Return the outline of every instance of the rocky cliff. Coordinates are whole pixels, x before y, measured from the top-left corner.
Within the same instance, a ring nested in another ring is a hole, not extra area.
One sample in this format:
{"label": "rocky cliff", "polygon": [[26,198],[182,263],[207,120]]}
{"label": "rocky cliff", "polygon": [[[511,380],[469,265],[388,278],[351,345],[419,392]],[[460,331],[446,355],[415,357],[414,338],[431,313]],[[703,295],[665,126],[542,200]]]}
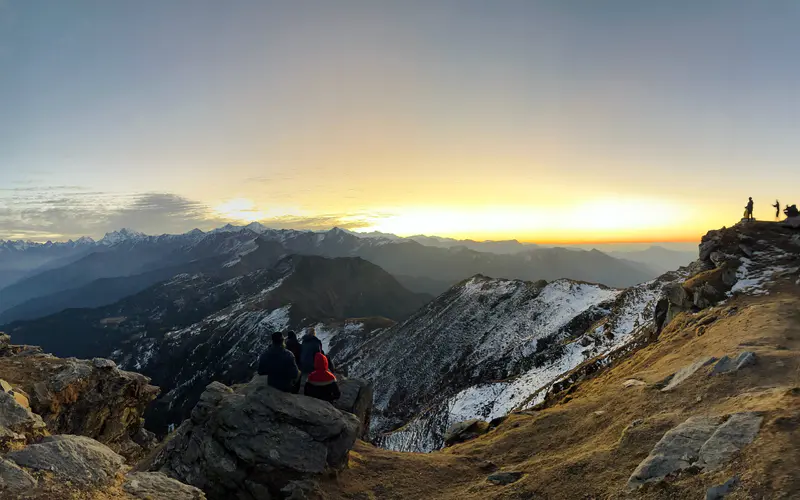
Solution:
{"label": "rocky cliff", "polygon": [[198,500],[206,497],[199,489],[182,484],[162,474],[150,473],[132,473],[130,464],[155,444],[153,437],[142,428],[142,413],[158,392],[143,375],[118,370],[112,361],[98,358],[93,360],[61,359],[43,353],[36,347],[10,344],[8,335],[0,335],[0,499],[104,498],[113,499]]}

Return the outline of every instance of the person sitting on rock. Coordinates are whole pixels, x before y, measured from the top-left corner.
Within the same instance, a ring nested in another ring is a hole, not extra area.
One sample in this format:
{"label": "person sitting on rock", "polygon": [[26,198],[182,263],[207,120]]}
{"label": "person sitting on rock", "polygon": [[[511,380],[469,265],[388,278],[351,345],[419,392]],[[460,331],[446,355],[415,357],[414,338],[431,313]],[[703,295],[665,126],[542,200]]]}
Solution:
{"label": "person sitting on rock", "polygon": [[314,363],[315,369],[308,377],[303,393],[307,396],[327,401],[332,403],[341,397],[341,393],[335,376],[328,368],[328,358],[320,352],[315,354]]}
{"label": "person sitting on rock", "polygon": [[268,385],[284,392],[295,392],[299,387],[297,383],[300,376],[300,372],[298,368],[293,354],[284,347],[284,340],[282,332],[276,332],[272,334],[272,343],[268,349],[262,354],[259,360],[258,370],[258,374],[268,376]]}

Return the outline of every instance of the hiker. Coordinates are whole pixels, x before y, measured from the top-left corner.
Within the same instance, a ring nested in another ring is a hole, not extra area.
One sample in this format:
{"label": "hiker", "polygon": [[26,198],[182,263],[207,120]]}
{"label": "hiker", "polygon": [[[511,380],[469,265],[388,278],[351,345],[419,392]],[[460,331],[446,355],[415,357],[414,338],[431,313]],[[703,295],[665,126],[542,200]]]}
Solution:
{"label": "hiker", "polygon": [[297,383],[300,373],[293,354],[285,348],[283,334],[275,331],[272,335],[272,343],[268,349],[260,356],[258,367],[258,374],[268,376],[268,385],[284,392],[295,392],[299,388]]}
{"label": "hiker", "polygon": [[797,208],[796,205],[790,205],[792,206],[787,205],[785,211],[784,209],[784,213],[788,218],[794,217],[798,217],[799,214],[800,216],[800,212]]}
{"label": "hiker", "polygon": [[773,205],[771,206],[774,207],[776,210],[775,219],[778,220],[779,220],[780,216],[780,205],[779,200],[776,199],[776,203]]}
{"label": "hiker", "polygon": [[294,331],[289,331],[287,335],[286,348],[293,354],[298,365],[300,364],[301,354],[301,345]]}
{"label": "hiker", "polygon": [[749,201],[745,207],[745,218],[749,220],[753,219],[753,209],[754,203],[752,197],[749,197]]}
{"label": "hiker", "polygon": [[320,352],[316,352],[314,360],[314,365],[315,369],[309,376],[305,385],[304,394],[307,396],[326,401],[332,403],[341,397],[341,393],[335,376],[328,368],[328,360],[326,356]]}

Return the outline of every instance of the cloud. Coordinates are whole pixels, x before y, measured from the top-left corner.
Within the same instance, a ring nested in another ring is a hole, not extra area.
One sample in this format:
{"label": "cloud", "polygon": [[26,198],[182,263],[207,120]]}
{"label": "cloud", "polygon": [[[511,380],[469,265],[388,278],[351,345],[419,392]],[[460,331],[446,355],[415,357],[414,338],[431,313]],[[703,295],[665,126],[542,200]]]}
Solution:
{"label": "cloud", "polygon": [[[30,239],[36,241],[73,239],[83,236],[102,237],[105,233],[125,227],[150,234],[181,233],[197,228],[207,230],[229,223],[246,225],[243,221],[222,216],[203,203],[171,193],[144,193],[124,195],[84,190],[76,186],[54,186],[35,190],[5,190],[5,194],[0,194],[0,239]],[[354,230],[371,226],[388,215],[368,212],[303,215],[286,215],[266,218],[260,222],[266,226],[278,229],[285,228],[312,230],[322,230],[338,227]]]}

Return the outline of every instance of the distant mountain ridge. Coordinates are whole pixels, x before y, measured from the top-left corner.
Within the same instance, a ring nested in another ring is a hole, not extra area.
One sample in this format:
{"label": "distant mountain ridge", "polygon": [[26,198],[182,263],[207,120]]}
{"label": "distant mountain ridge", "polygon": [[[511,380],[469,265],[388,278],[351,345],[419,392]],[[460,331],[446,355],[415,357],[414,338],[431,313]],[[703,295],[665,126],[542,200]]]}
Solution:
{"label": "distant mountain ridge", "polygon": [[[328,257],[361,257],[385,269],[413,291],[437,295],[463,279],[480,273],[501,278],[532,280],[566,278],[602,283],[609,286],[624,287],[651,279],[656,273],[642,265],[613,258],[601,252],[538,247],[517,242],[475,242],[426,237],[401,238],[391,235],[360,235],[338,228],[322,232],[267,228],[258,222],[243,226],[228,225],[206,232],[196,229],[183,234],[151,236],[127,229],[107,233],[99,242],[87,238],[71,243],[20,244],[4,245],[12,249],[0,256],[0,278],[9,281],[0,287],[0,324],[43,316],[70,307],[96,307],[109,304],[179,273],[186,272],[203,265],[198,262],[208,259],[210,265],[227,265],[254,248],[256,239],[281,246],[286,254],[317,255]],[[478,251],[473,248],[486,248],[494,251]],[[47,254],[42,259],[34,258],[41,253]],[[510,252],[518,247],[523,251]]]}

